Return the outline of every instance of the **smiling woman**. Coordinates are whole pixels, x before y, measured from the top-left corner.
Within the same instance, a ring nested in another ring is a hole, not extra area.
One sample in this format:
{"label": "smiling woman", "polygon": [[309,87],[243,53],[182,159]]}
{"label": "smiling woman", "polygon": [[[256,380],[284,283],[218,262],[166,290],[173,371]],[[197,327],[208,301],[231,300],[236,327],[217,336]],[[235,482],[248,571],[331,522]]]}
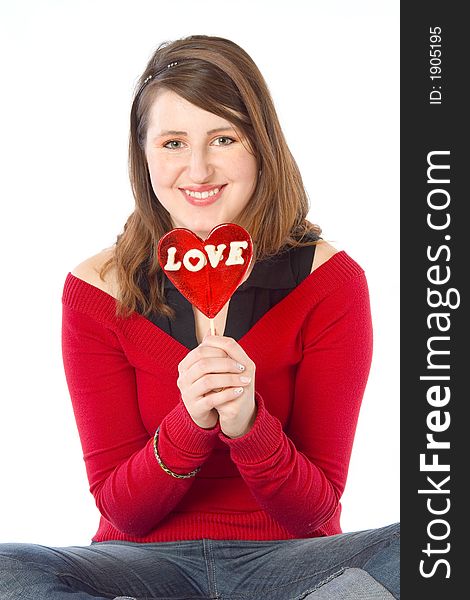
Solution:
{"label": "smiling woman", "polygon": [[[57,548],[26,544],[0,544],[0,580],[8,598],[22,597],[58,599],[74,595],[81,598],[260,598],[376,599],[399,598],[399,524],[346,534],[341,529],[341,505],[358,417],[372,359],[372,328],[367,281],[362,267],[344,251],[338,251],[320,238],[321,228],[307,220],[309,205],[300,172],[284,138],[266,83],[251,57],[233,41],[213,36],[195,35],[158,46],[139,80],[131,109],[129,167],[135,206],[114,246],[84,261],[66,276],[63,293],[62,343],[64,366],[91,490],[101,515],[90,546]],[[221,222],[244,227],[253,241],[253,267],[215,319],[217,335],[208,335],[208,319],[187,302],[158,263],[158,245],[174,227],[183,227],[203,238]]]}
{"label": "smiling woman", "polygon": [[[234,221],[248,203],[256,187],[258,170],[256,157],[242,143],[242,135],[238,134],[232,125],[222,118],[195,106],[172,91],[163,89],[157,93],[149,111],[148,128],[145,143],[145,151],[152,187],[156,197],[170,215],[173,227],[182,227],[191,229],[204,240],[217,224]],[[177,139],[168,137],[178,135]]]}
{"label": "smiling woman", "polygon": [[[130,178],[137,206],[118,237],[113,255],[100,266],[100,277],[104,279],[111,270],[117,283],[118,295],[117,314],[128,317],[135,309],[148,318],[155,312],[174,319],[175,311],[163,295],[164,280],[158,265],[156,250],[160,238],[176,225],[185,226],[204,237],[219,222],[233,222],[245,228],[254,240],[254,257],[259,261],[274,256],[283,248],[316,245],[319,241],[320,227],[306,220],[309,203],[299,170],[286,143],[266,82],[250,56],[233,41],[213,36],[190,36],[171,43],[162,43],[149,61],[137,84],[131,111],[129,154]],[[218,189],[218,195],[203,200],[202,192]]]}

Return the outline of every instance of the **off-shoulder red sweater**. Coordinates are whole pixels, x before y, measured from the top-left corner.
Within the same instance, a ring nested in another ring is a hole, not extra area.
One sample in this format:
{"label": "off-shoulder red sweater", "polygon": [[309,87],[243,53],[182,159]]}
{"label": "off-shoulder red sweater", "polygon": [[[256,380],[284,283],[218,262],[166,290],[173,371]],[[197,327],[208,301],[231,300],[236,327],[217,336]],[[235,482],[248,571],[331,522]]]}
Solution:
{"label": "off-shoulder red sweater", "polygon": [[[229,439],[219,429],[203,430],[190,419],[177,388],[178,364],[190,350],[137,312],[124,319],[115,316],[116,301],[112,296],[68,272],[63,289],[62,347],[65,372],[81,441],[89,484],[102,518],[92,541],[119,540],[154,542],[209,538],[265,540],[304,538],[340,533],[340,498],[344,490],[359,410],[370,368],[372,349],[372,331],[368,289],[363,269],[342,250],[306,277],[297,287],[259,319],[238,342],[256,365],[255,392],[258,413],[252,429],[241,438]],[[175,472],[185,473],[201,466],[196,478],[175,479],[162,470],[154,456],[153,437],[160,424],[159,450],[162,461]]]}

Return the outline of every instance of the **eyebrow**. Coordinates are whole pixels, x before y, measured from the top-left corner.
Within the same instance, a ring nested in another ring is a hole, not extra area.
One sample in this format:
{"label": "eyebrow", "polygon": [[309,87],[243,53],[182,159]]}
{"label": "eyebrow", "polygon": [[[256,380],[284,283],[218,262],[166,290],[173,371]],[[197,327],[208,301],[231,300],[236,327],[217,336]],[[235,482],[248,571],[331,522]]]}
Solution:
{"label": "eyebrow", "polygon": [[[187,132],[183,131],[171,130],[165,130],[158,133],[156,137],[160,137],[168,135],[188,135]],[[209,135],[220,132],[227,131],[234,131],[234,128],[230,126],[225,126],[227,127],[221,127],[213,129],[207,131],[207,135]]]}

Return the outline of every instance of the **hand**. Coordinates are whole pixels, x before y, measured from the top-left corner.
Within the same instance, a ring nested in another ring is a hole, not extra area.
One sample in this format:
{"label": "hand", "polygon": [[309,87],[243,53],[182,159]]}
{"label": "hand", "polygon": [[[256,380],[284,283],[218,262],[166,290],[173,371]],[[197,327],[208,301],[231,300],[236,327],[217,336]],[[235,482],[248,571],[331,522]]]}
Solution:
{"label": "hand", "polygon": [[[231,374],[234,370],[225,371],[223,375],[218,376],[217,383],[211,389],[222,386],[227,388],[219,392],[208,392],[205,398],[218,413],[221,430],[227,437],[234,438],[243,436],[251,429],[256,417],[256,406],[254,397],[255,379],[255,364],[248,356],[240,345],[233,338],[216,335],[206,335],[198,348],[223,351],[227,358],[224,362],[218,363],[222,368],[224,364],[233,365],[241,364],[245,366],[245,370],[237,376]],[[252,380],[248,382],[242,381],[239,377],[248,377]],[[241,393],[236,393],[235,390],[241,390]]]}
{"label": "hand", "polygon": [[[219,413],[214,407],[214,403],[226,403],[234,398],[233,389],[249,385],[240,381],[240,375],[245,375],[247,368],[242,371],[239,367],[239,362],[229,356],[223,348],[205,345],[203,341],[198,347],[190,351],[178,366],[179,376],[177,382],[185,406],[193,421],[201,428],[209,429],[215,427],[219,418]],[[217,339],[222,336],[209,336]],[[218,388],[223,391],[215,392]]]}

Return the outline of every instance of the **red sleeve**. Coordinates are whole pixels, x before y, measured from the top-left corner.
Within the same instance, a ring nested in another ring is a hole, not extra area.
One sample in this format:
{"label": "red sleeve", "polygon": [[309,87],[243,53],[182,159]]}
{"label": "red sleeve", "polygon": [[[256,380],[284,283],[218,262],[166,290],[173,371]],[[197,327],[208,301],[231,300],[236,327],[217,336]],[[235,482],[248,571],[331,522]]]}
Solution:
{"label": "red sleeve", "polygon": [[260,505],[295,537],[306,537],[327,522],[334,515],[345,486],[352,447],[359,411],[369,372],[372,354],[372,328],[367,283],[363,273],[327,296],[313,308],[302,329],[303,357],[298,367],[295,382],[295,399],[291,418],[285,433],[279,420],[266,410],[263,398],[257,392],[258,413],[252,429],[244,436],[234,439],[218,434],[230,447],[232,459]]}
{"label": "red sleeve", "polygon": [[[124,533],[136,536],[145,536],[176,506],[192,485],[194,478],[178,479],[164,472],[155,458],[153,447],[153,431],[150,436],[142,422],[139,410],[134,366],[129,363],[116,335],[112,330],[91,317],[64,305],[62,325],[62,349],[65,373],[82,446],[90,488],[100,512],[115,527]],[[220,427],[209,430],[201,429],[193,422],[181,401],[162,421],[159,436],[159,453],[164,463],[176,473],[187,473],[200,466],[210,455]]]}

